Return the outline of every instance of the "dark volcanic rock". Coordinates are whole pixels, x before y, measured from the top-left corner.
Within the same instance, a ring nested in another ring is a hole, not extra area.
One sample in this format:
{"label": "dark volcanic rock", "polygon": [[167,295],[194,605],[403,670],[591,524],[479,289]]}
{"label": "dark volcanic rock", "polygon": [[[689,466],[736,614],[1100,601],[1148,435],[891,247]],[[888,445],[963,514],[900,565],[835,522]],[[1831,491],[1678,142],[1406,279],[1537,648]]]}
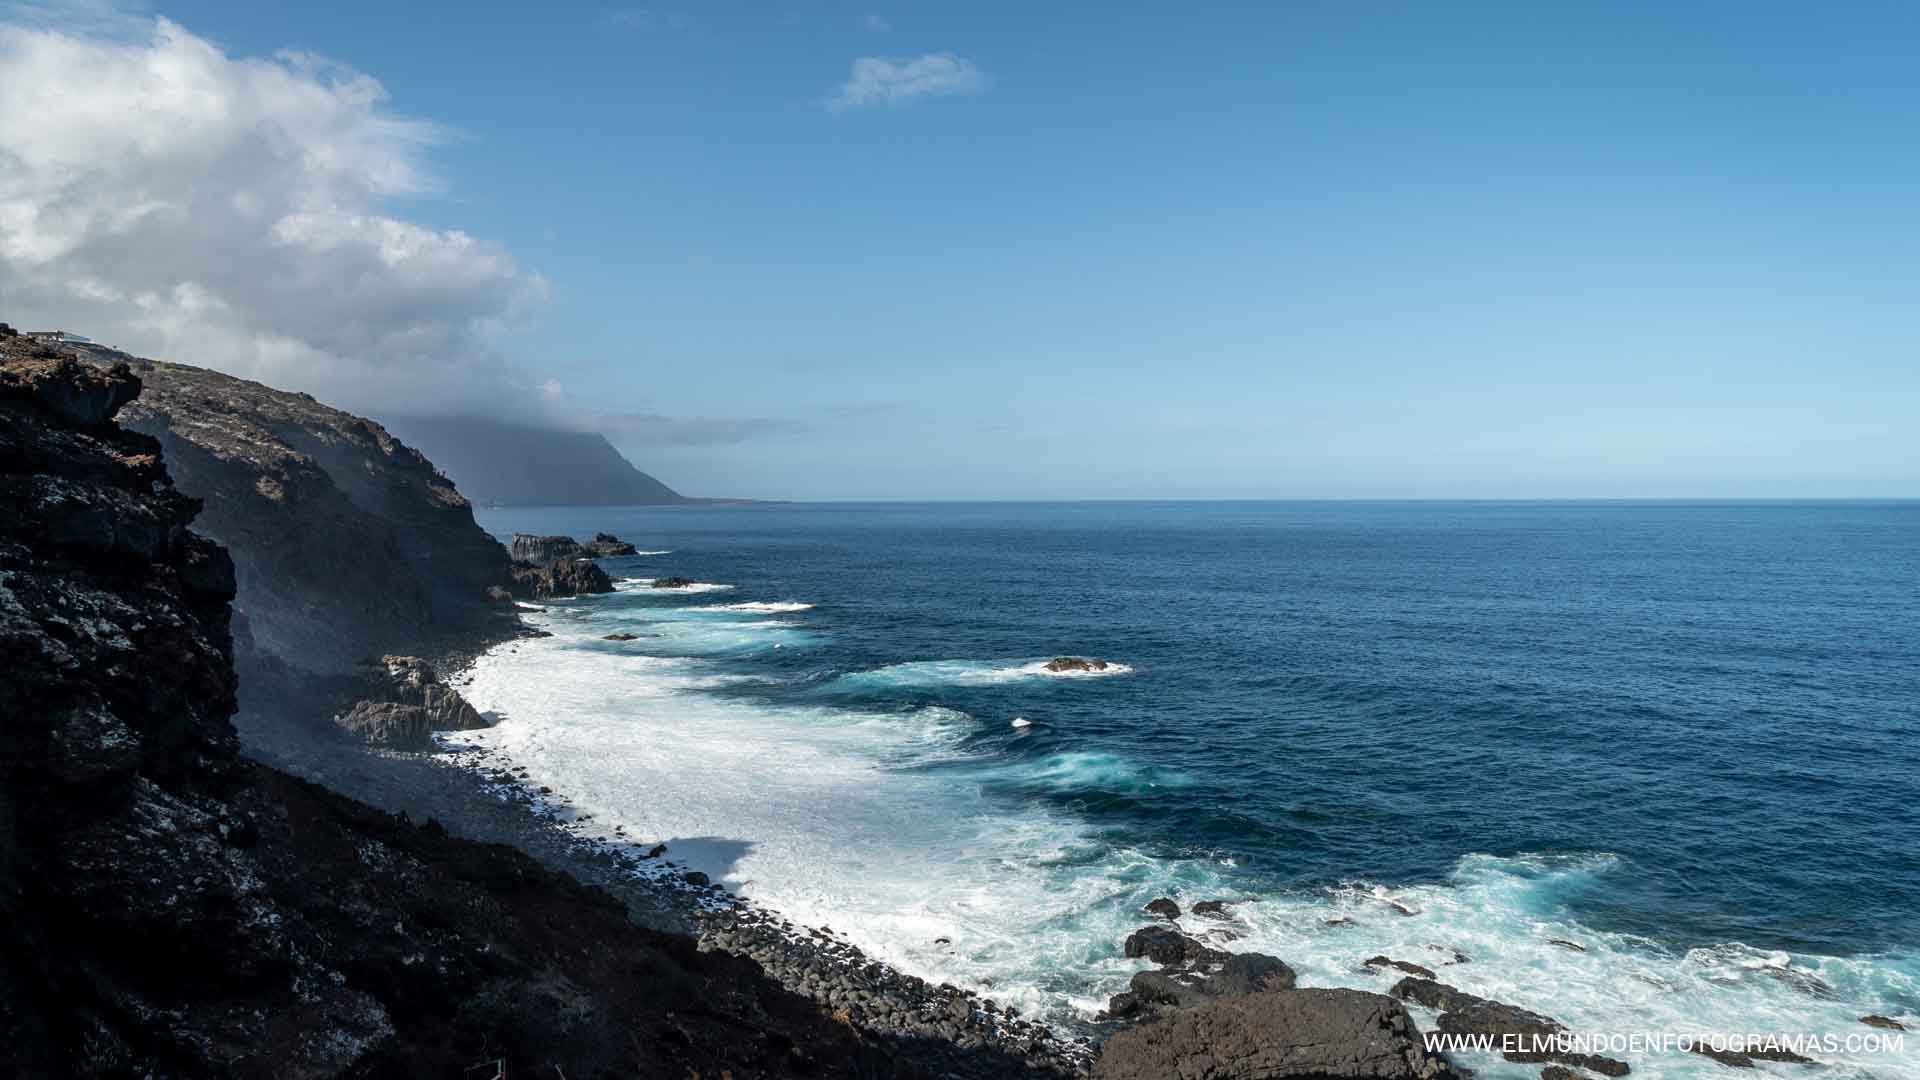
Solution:
{"label": "dark volcanic rock", "polygon": [[375,666],[369,700],[416,706],[424,711],[431,730],[471,730],[490,726],[488,720],[451,687],[440,681],[438,674],[426,660],[410,656],[387,655]]}
{"label": "dark volcanic rock", "polygon": [[695,584],[694,580],[684,577],[670,576],[654,579],[651,583],[651,587],[657,589],[670,589],[685,588]]}
{"label": "dark volcanic rock", "polygon": [[592,559],[561,559],[541,567],[523,562],[513,562],[511,570],[515,595],[527,599],[563,598],[584,594],[615,592],[612,580]]}
{"label": "dark volcanic rock", "polygon": [[1443,1058],[1425,1051],[1417,1028],[1400,1003],[1379,995],[1338,988],[1266,991],[1178,1011],[1112,1036],[1103,1050],[1094,1074],[1102,1080],[1167,1080],[1180,1077],[1210,1080],[1284,1080],[1288,1078],[1350,1078],[1354,1080],[1454,1080],[1462,1076]]}
{"label": "dark volcanic rock", "polygon": [[1130,981],[1129,991],[1142,1006],[1192,1007],[1215,999],[1240,996],[1265,990],[1293,988],[1296,977],[1294,971],[1279,958],[1257,953],[1222,953],[1209,951],[1192,964],[1136,973]]}
{"label": "dark volcanic rock", "polygon": [[1123,946],[1123,954],[1128,958],[1146,958],[1157,964],[1164,965],[1178,964],[1205,955],[1210,951],[1202,943],[1172,927],[1155,925],[1142,928],[1129,935]]}
{"label": "dark volcanic rock", "polygon": [[[138,386],[133,374],[41,358],[0,335],[0,671],[0,920],[0,1076],[239,1080],[243,1078],[455,1077],[482,1061],[513,1077],[924,1076],[904,1059],[912,1045],[873,1041],[767,978],[759,964],[633,925],[622,902],[554,873],[513,849],[453,839],[434,821],[422,828],[242,759],[230,719],[236,704],[229,623],[235,575],[223,548],[187,529],[198,505],[171,485],[155,440],[104,421]],[[945,1047],[938,1071],[973,1077],[1023,1074],[1026,1062],[1004,1050]]]}
{"label": "dark volcanic rock", "polygon": [[542,565],[564,558],[577,558],[587,554],[584,548],[571,537],[560,535],[545,536],[515,532],[508,551],[512,560]]}
{"label": "dark volcanic rock", "polygon": [[1056,657],[1045,664],[1046,670],[1053,672],[1066,672],[1077,671],[1082,672],[1103,671],[1111,666],[1106,660],[1075,657]]}
{"label": "dark volcanic rock", "polygon": [[624,642],[637,640],[639,635],[623,632],[617,632],[603,636],[603,640],[618,642]]}
{"label": "dark volcanic rock", "polygon": [[636,545],[622,540],[610,533],[601,532],[595,534],[593,540],[584,545],[588,553],[597,558],[609,558],[636,555],[637,551]]}
{"label": "dark volcanic rock", "polygon": [[1176,920],[1181,917],[1181,910],[1177,903],[1168,898],[1162,897],[1149,902],[1143,909],[1148,913]]}
{"label": "dark volcanic rock", "polygon": [[1400,971],[1427,979],[1435,978],[1435,972],[1421,965],[1394,959],[1381,955],[1377,955],[1364,961],[1364,966],[1369,968],[1390,967]]}
{"label": "dark volcanic rock", "polygon": [[1207,900],[1195,903],[1190,910],[1192,914],[1216,918],[1227,918],[1230,914],[1227,910],[1227,903],[1219,900]]}
{"label": "dark volcanic rock", "polygon": [[[1566,1027],[1556,1020],[1525,1009],[1469,994],[1426,977],[1407,977],[1388,991],[1394,998],[1413,1001],[1441,1012],[1435,1027],[1443,1033],[1467,1035],[1515,1036],[1527,1043],[1538,1043],[1566,1032]],[[1577,1053],[1509,1051],[1502,1055],[1510,1061],[1537,1063],[1553,1062],[1586,1069],[1612,1077],[1626,1075],[1630,1069],[1624,1062],[1602,1056]]]}
{"label": "dark volcanic rock", "polygon": [[1860,1021],[1868,1026],[1890,1030],[1903,1031],[1907,1030],[1905,1025],[1891,1017],[1875,1014],[1860,1017]]}
{"label": "dark volcanic rock", "polygon": [[434,749],[431,733],[433,729],[426,710],[420,706],[362,700],[335,721],[344,731],[369,744],[390,749],[422,752]]}

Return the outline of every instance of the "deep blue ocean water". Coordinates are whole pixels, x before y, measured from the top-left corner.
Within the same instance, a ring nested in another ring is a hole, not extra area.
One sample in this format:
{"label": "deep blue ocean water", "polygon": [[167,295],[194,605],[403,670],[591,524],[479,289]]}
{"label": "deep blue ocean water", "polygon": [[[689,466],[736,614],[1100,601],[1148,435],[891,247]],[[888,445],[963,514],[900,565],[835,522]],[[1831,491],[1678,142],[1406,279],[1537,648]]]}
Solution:
{"label": "deep blue ocean water", "polygon": [[[1087,1013],[1135,967],[1106,955],[1153,893],[1246,897],[1241,939],[1338,980],[1367,949],[1440,945],[1501,954],[1474,967],[1511,998],[1545,973],[1574,1001],[1520,1001],[1592,1019],[1783,1016],[1920,1011],[1920,503],[1077,503],[1073,504],[874,504],[480,511],[492,532],[614,533],[659,553],[605,562],[615,578],[687,577],[714,587],[680,592],[629,581],[616,596],[557,604],[538,616],[557,636],[505,655],[477,691],[508,716],[500,743],[600,816],[683,844],[748,893],[816,920],[850,920],[894,961],[1061,1012]],[[1055,655],[1101,656],[1131,669],[1102,677],[1047,677],[1035,663]],[[576,697],[528,697],[528,667],[595,688]],[[1543,944],[1548,936],[1578,936],[1586,955]],[[602,641],[615,628],[644,635],[630,643]]]}

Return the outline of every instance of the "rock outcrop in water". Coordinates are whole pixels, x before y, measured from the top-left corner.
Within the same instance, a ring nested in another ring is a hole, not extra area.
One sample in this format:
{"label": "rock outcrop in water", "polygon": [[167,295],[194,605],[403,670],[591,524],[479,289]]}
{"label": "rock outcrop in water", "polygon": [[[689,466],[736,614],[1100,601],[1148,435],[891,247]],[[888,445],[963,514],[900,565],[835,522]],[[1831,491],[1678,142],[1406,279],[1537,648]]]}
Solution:
{"label": "rock outcrop in water", "polygon": [[[230,719],[236,704],[230,621],[234,566],[221,546],[188,530],[198,503],[172,486],[157,439],[117,428],[109,418],[140,389],[130,369],[88,367],[0,331],[0,666],[0,921],[0,1076],[149,1078],[563,1076],[573,1080],[616,1077],[921,1076],[912,1042],[878,1043],[770,981],[756,964],[633,925],[619,901],[548,870],[513,849],[452,839],[433,821],[419,827],[243,759]],[[944,1046],[935,1072],[971,1077],[1012,1075],[1020,1059]]]}
{"label": "rock outcrop in water", "polygon": [[590,541],[584,544],[568,536],[515,533],[509,548],[512,559],[541,565],[560,559],[587,557],[596,558],[610,558],[635,555],[638,548],[610,533],[600,532]]}
{"label": "rock outcrop in water", "polygon": [[[1215,949],[1174,925],[1160,924],[1138,928],[1122,943],[1125,957],[1150,959],[1158,968],[1134,973],[1128,990],[1110,999],[1106,1019],[1135,1022],[1109,1039],[1099,1057],[1095,1074],[1105,1080],[1158,1080],[1172,1076],[1216,1080],[1316,1080],[1462,1080],[1471,1074],[1454,1069],[1445,1057],[1427,1052],[1419,1031],[1401,1003],[1393,998],[1354,990],[1297,988],[1295,971],[1278,958],[1256,953],[1230,953]],[[1155,900],[1147,910],[1174,919],[1172,901]]]}
{"label": "rock outcrop in water", "polygon": [[591,555],[598,558],[610,558],[636,555],[638,549],[634,544],[624,541],[610,533],[600,532],[584,546]]}
{"label": "rock outcrop in water", "polygon": [[1107,660],[1076,657],[1056,657],[1045,664],[1046,671],[1058,673],[1073,672],[1097,672],[1107,670],[1111,665]]}
{"label": "rock outcrop in water", "polygon": [[586,594],[614,592],[613,580],[590,558],[564,558],[544,565],[522,562],[512,563],[513,591],[516,597],[533,600],[571,597]]}
{"label": "rock outcrop in water", "polygon": [[[1568,1029],[1557,1020],[1519,1007],[1466,993],[1446,984],[1416,976],[1402,979],[1391,988],[1390,995],[1399,1000],[1416,1002],[1440,1013],[1436,1025],[1440,1032],[1463,1035],[1512,1036],[1530,1043],[1566,1033]],[[1591,1071],[1609,1077],[1625,1076],[1629,1071],[1627,1063],[1603,1056],[1574,1053],[1508,1051],[1503,1055],[1508,1060],[1526,1063],[1554,1063]]]}

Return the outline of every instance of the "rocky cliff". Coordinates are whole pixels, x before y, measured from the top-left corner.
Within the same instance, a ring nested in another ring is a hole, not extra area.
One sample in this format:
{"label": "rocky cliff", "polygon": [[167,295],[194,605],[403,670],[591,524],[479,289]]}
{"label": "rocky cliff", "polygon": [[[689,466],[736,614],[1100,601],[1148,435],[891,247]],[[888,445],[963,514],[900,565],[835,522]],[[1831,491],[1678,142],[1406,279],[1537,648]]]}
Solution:
{"label": "rocky cliff", "polygon": [[157,437],[178,488],[205,503],[195,528],[227,546],[236,565],[242,674],[251,674],[252,650],[300,675],[344,675],[369,656],[387,653],[434,653],[450,646],[501,639],[512,632],[511,606],[500,603],[510,576],[505,550],[474,522],[470,504],[427,458],[373,422],[321,404],[312,398],[200,368],[137,359],[100,346],[72,346],[77,356],[97,364],[128,363],[145,388],[120,417],[123,426]]}
{"label": "rocky cliff", "polygon": [[[503,1076],[627,1077],[910,1076],[909,1045],[879,1046],[768,980],[754,962],[695,950],[691,941],[634,927],[620,904],[503,847],[473,844],[374,810],[240,758],[231,719],[236,697],[229,628],[234,567],[220,546],[188,530],[198,506],[169,480],[159,440],[117,427],[111,417],[141,390],[136,373],[51,355],[0,326],[0,672],[0,1076],[260,1078]],[[966,1075],[999,1075],[987,1061]]]}

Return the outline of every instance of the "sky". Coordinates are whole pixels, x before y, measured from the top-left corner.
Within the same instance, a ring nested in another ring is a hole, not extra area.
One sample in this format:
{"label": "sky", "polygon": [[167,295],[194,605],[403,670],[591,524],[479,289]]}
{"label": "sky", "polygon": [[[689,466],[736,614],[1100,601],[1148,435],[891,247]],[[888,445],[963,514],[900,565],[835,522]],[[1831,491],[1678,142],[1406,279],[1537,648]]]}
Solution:
{"label": "sky", "polygon": [[58,4],[0,6],[0,320],[78,331],[144,355],[220,367],[375,415],[465,410],[601,430],[635,463],[687,493],[764,498],[1605,498],[1920,497],[1920,6],[1724,4],[805,5],[230,4],[193,1],[144,7]]}

